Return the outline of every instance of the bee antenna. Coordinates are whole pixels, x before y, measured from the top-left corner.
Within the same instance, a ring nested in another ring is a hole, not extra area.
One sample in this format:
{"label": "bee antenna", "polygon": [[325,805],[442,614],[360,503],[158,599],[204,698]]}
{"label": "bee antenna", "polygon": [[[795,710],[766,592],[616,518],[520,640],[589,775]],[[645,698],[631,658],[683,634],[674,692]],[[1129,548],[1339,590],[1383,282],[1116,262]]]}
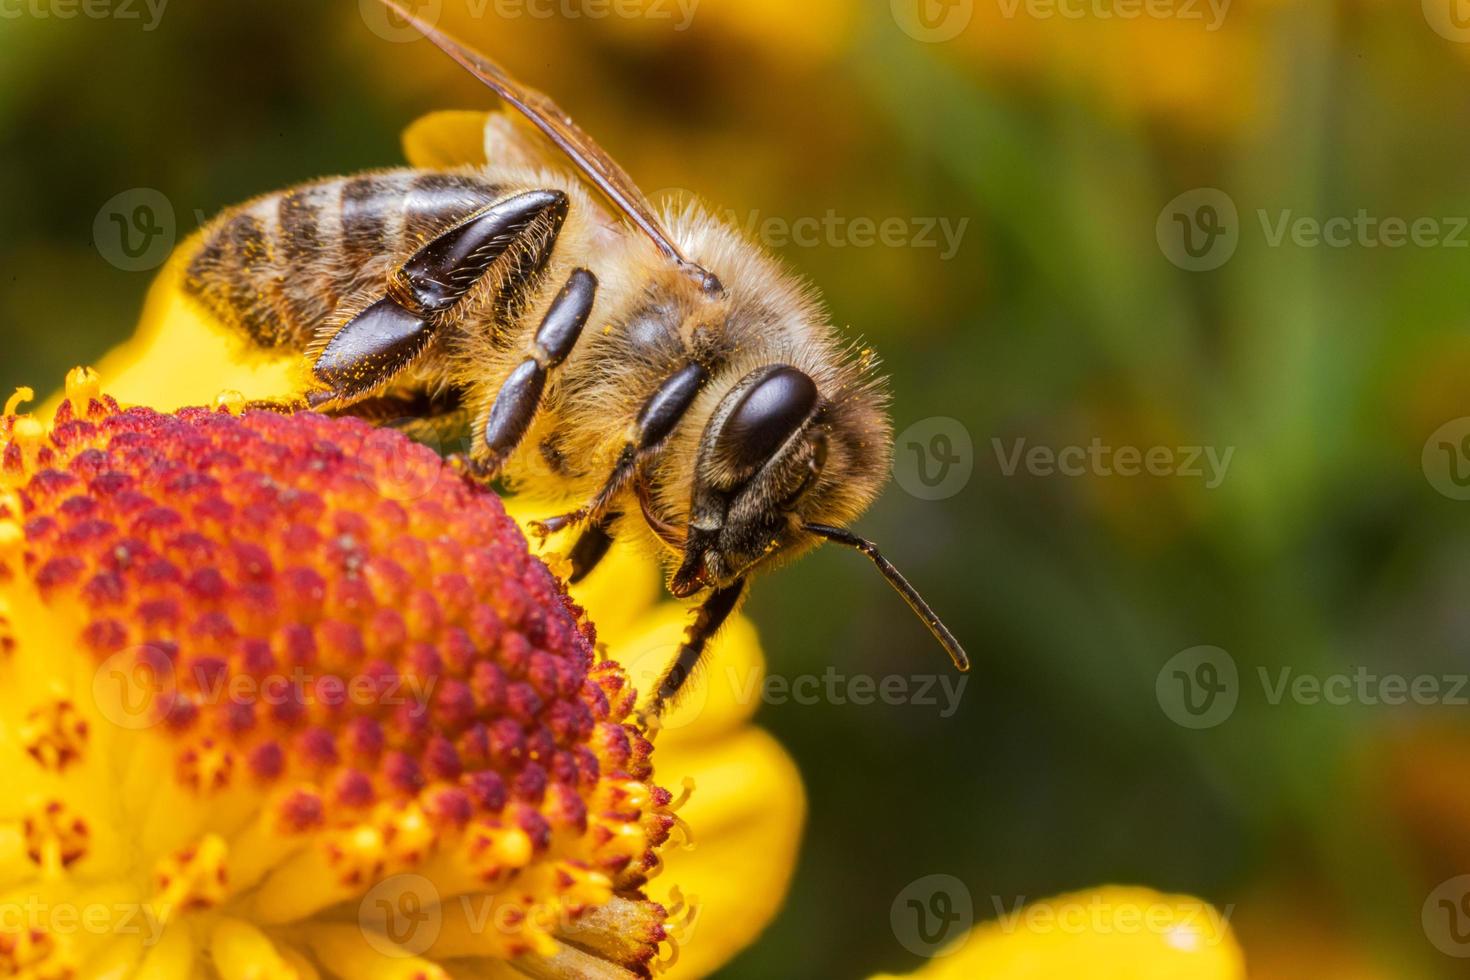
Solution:
{"label": "bee antenna", "polygon": [[872,560],[879,571],[924,623],[952,660],[956,669],[963,673],[970,670],[970,660],[958,641],[925,600],[892,563],[885,558],[874,543],[840,528],[819,524],[803,523],[803,529],[824,539],[860,551]]}

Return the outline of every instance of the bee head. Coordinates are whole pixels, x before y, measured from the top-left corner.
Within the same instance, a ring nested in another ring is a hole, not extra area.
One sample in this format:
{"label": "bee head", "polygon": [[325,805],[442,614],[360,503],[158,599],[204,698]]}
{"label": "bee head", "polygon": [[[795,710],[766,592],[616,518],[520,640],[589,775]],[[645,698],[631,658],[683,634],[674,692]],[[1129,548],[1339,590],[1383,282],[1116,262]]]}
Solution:
{"label": "bee head", "polygon": [[[880,470],[874,474],[872,452],[854,453],[849,431],[854,406],[826,398],[811,375],[788,364],[773,364],[750,370],[725,392],[703,430],[696,459],[687,530],[681,562],[669,585],[674,595],[685,598],[706,587],[725,587],[767,561],[789,558],[817,542],[803,527],[807,522],[850,518],[872,498],[886,473],[886,426],[879,426],[878,453]],[[881,418],[881,411],[874,405],[872,415]]]}

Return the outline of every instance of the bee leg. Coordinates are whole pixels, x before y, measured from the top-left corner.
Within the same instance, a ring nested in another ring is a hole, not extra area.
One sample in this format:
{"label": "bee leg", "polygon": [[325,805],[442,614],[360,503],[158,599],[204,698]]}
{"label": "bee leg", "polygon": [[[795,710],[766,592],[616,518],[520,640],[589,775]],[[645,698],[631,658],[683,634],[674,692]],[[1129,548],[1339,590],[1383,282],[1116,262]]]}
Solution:
{"label": "bee leg", "polygon": [[686,631],[684,640],[674,661],[665,671],[647,709],[648,714],[656,717],[661,714],[668,703],[675,698],[698,664],[710,640],[734,611],[745,593],[746,583],[743,578],[726,587],[715,589],[698,608],[695,618]]}
{"label": "bee leg", "polygon": [[323,386],[306,394],[309,405],[342,407],[383,386],[429,346],[441,315],[455,305],[501,256],[530,235],[532,260],[539,265],[547,259],[567,213],[568,199],[563,191],[526,191],[474,215],[425,244],[393,274],[387,288],[388,295],[353,317],[322,348],[313,366],[313,377]]}
{"label": "bee leg", "polygon": [[621,448],[612,473],[594,498],[590,502],[574,511],[532,523],[530,530],[540,538],[590,519],[596,520],[624,488],[635,472],[637,463],[645,454],[655,451],[670,434],[698,393],[708,373],[697,363],[690,363],[666,379],[643,406],[637,418],[631,438]]}
{"label": "bee leg", "polygon": [[600,562],[607,554],[614,540],[610,530],[610,525],[622,516],[620,512],[611,512],[590,524],[581,534],[573,546],[569,556],[572,566],[569,583],[576,584],[582,581]]}
{"label": "bee leg", "polygon": [[486,453],[476,463],[484,475],[494,475],[522,440],[535,416],[551,372],[570,354],[590,315],[598,284],[596,277],[586,269],[578,268],[571,273],[566,283],[551,305],[536,333],[531,352],[511,373],[499,390],[485,420],[482,432]]}

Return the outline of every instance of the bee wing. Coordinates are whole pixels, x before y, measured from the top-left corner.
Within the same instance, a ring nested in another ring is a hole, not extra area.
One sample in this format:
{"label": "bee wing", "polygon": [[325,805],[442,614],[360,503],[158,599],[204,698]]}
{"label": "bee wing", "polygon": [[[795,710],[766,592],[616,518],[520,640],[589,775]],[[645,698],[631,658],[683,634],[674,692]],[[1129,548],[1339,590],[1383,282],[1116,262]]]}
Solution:
{"label": "bee wing", "polygon": [[524,116],[552,141],[603,194],[669,258],[689,269],[710,286],[719,286],[714,277],[684,257],[628,174],[548,96],[517,81],[498,64],[484,55],[467,47],[392,0],[380,0]]}

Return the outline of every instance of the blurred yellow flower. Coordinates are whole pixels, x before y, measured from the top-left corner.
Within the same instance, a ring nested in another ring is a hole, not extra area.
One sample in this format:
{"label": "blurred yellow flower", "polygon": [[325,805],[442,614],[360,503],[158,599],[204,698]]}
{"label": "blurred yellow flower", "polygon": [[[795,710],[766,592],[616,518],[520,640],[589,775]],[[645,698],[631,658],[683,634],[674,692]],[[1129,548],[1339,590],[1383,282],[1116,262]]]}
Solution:
{"label": "blurred yellow flower", "polygon": [[[1222,914],[1200,899],[1158,893],[1144,888],[1111,886],[1034,902],[978,927],[938,953],[931,962],[910,976],[924,980],[1148,980],[1245,980],[1244,957]],[[873,980],[895,980],[891,975]]]}
{"label": "blurred yellow flower", "polygon": [[[747,723],[759,702],[726,685],[694,685],[666,717],[658,736],[659,758],[668,762],[662,776],[676,786],[687,776],[696,789],[681,811],[698,840],[662,849],[663,872],[647,890],[670,909],[684,909],[678,940],[678,975],[700,976],[712,971],[755,938],[775,914],[789,886],[805,814],[805,797],[796,767],[772,737]],[[264,356],[244,349],[178,289],[179,271],[195,242],[184,243],[153,284],[136,334],[105,357],[100,366],[110,393],[123,403],[144,403],[163,409],[214,403],[223,392],[242,399],[266,399],[299,390],[301,358]],[[616,548],[596,573],[571,593],[598,626],[600,646],[611,660],[623,663],[636,688],[646,691],[674,653],[689,615],[687,608],[665,600],[655,563]],[[421,167],[483,161],[484,112],[438,113],[405,134],[410,160]],[[748,620],[736,616],[711,646],[710,659],[745,676],[762,676],[764,666],[755,632]],[[528,520],[551,512],[517,500],[514,516]]]}

